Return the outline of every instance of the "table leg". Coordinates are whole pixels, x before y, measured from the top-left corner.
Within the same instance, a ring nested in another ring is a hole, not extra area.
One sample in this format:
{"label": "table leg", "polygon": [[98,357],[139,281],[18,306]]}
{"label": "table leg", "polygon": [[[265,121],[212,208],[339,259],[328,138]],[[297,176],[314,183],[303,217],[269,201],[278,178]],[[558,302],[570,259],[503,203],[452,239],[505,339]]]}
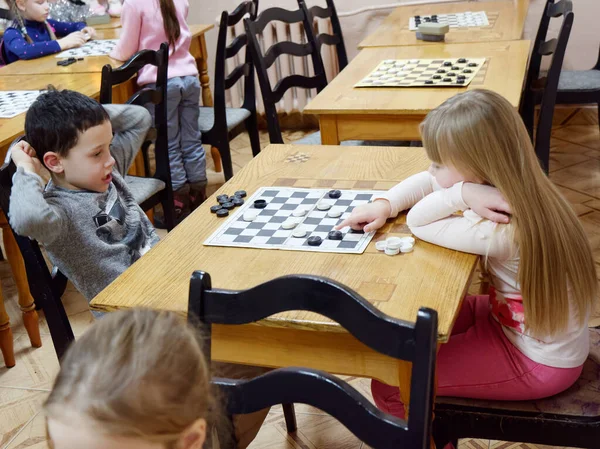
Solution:
{"label": "table leg", "polygon": [[[200,73],[200,80],[202,92],[202,105],[206,107],[212,107],[214,104],[212,94],[210,87],[210,80],[208,72],[208,53],[204,34],[197,37],[200,50],[200,54],[196,58],[198,69]],[[212,158],[214,162],[216,172],[222,172],[222,166],[220,154],[217,148],[211,146],[210,150]]]}
{"label": "table leg", "polygon": [[9,317],[5,309],[4,298],[0,290],[0,350],[2,354],[6,368],[10,368],[15,366],[15,361],[12,329],[11,331]]}
{"label": "table leg", "polygon": [[[3,240],[7,258],[17,287],[19,304],[22,314],[24,325],[29,337],[32,347],[41,347],[42,344],[39,327],[39,318],[35,306],[34,300],[30,292],[24,262],[21,256],[17,243],[13,234],[6,224],[2,228]],[[6,221],[2,214],[3,221]]]}
{"label": "table leg", "polygon": [[321,143],[324,145],[340,145],[340,140],[338,132],[337,119],[333,116],[320,116],[319,118],[321,137]]}

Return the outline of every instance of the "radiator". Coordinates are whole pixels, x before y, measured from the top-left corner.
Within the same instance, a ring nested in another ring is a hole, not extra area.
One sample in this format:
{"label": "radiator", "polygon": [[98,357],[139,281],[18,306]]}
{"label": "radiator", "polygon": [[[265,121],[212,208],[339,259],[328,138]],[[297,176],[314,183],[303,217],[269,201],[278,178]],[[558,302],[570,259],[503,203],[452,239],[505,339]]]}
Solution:
{"label": "radiator", "polygon": [[[263,54],[272,45],[278,42],[289,41],[300,43],[306,43],[306,38],[302,23],[290,24],[279,22],[272,22],[265,29],[259,40]],[[281,55],[268,71],[272,88],[283,77],[293,74],[312,76],[314,73],[310,57],[298,57],[287,55]],[[278,105],[278,112],[283,113],[301,112],[309,101],[312,96],[316,94],[316,90],[308,90],[300,88],[291,88],[284,96]],[[339,70],[336,51],[334,46],[323,45],[321,53],[328,81],[333,79]],[[243,80],[227,91],[228,107],[239,107],[243,99]],[[313,23],[315,34],[325,33],[332,34],[330,20],[317,18]],[[228,60],[226,72],[230,73],[233,68],[241,63],[245,57],[245,50],[241,50],[235,57]],[[229,27],[228,45],[237,35],[245,33],[243,23],[239,22],[235,27]],[[261,115],[264,111],[260,87],[256,77],[257,110]]]}

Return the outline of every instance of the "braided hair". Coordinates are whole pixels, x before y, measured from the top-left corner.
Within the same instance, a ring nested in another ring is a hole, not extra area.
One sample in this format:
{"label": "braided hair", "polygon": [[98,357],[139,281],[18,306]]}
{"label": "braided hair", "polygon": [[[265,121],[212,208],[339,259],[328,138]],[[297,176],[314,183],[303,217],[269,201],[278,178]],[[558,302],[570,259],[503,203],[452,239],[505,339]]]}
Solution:
{"label": "braided hair", "polygon": [[[21,31],[21,33],[25,39],[29,44],[33,44],[33,40],[31,38],[28,34],[25,25],[24,20],[18,7],[17,8],[16,0],[8,0],[9,5],[14,15],[15,19],[13,23],[13,26]],[[52,28],[47,21],[43,21],[50,36],[51,40],[57,40],[56,36]]]}

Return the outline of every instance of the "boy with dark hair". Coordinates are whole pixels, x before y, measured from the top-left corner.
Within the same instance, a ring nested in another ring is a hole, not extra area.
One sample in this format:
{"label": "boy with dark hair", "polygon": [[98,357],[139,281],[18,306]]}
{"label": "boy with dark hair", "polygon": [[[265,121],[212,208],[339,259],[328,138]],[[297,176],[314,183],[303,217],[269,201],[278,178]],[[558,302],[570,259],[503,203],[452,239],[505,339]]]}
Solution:
{"label": "boy with dark hair", "polygon": [[[146,252],[159,240],[154,228],[135,200],[124,179],[151,125],[151,116],[145,108],[131,105],[101,105],[94,100],[74,91],[52,89],[38,97],[26,114],[25,127],[26,139],[11,147],[11,157],[18,169],[14,176],[9,213],[10,224],[18,234],[30,237],[43,244],[53,264],[59,268],[89,301]],[[46,188],[39,172],[42,164],[50,171],[51,179]]]}

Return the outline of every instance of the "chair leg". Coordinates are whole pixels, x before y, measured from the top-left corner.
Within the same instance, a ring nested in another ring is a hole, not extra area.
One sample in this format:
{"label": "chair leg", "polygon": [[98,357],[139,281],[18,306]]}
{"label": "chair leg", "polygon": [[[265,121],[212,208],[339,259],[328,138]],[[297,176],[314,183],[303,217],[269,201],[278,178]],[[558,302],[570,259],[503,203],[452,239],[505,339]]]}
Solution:
{"label": "chair leg", "polygon": [[167,195],[164,195],[161,202],[163,210],[164,222],[168,233],[175,227],[175,213],[173,200],[169,199]]}
{"label": "chair leg", "polygon": [[232,161],[229,143],[226,136],[224,140],[223,138],[219,143],[219,151],[221,158],[224,174],[225,180],[228,181],[233,176],[233,172]]}
{"label": "chair leg", "polygon": [[4,303],[4,299],[0,290],[0,348],[6,367],[10,368],[15,366],[15,361],[12,330],[11,330],[9,317],[6,311]]}
{"label": "chair leg", "polygon": [[256,156],[261,151],[260,144],[260,140],[259,136],[257,119],[255,114],[251,114],[245,121],[244,123],[250,139],[253,156]]}
{"label": "chair leg", "polygon": [[285,420],[288,433],[296,432],[297,428],[297,423],[295,413],[294,404],[282,404]]}
{"label": "chair leg", "polygon": [[222,171],[222,164],[221,157],[219,151],[219,149],[213,146],[211,146],[211,155],[214,162],[215,170],[218,173]]}

